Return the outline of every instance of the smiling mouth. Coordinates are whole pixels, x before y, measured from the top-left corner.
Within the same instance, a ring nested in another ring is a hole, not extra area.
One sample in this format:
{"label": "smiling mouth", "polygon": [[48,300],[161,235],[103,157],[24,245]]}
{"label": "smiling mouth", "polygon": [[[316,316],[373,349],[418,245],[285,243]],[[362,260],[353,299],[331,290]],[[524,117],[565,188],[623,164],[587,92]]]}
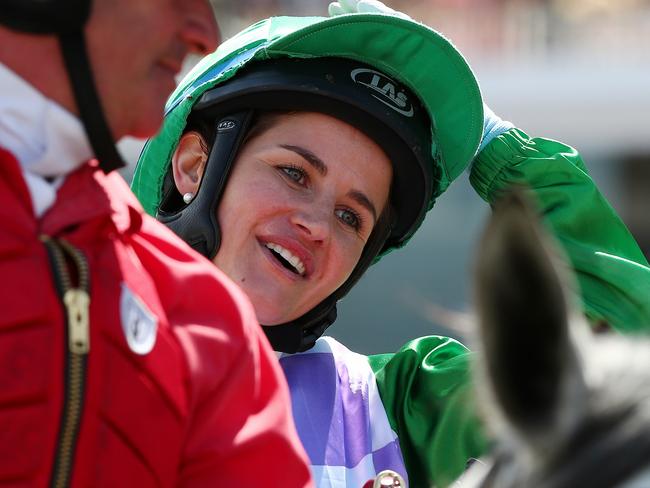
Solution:
{"label": "smiling mouth", "polygon": [[304,263],[296,256],[288,250],[281,246],[270,242],[263,245],[270,250],[272,254],[281,265],[298,276],[304,277],[306,269]]}

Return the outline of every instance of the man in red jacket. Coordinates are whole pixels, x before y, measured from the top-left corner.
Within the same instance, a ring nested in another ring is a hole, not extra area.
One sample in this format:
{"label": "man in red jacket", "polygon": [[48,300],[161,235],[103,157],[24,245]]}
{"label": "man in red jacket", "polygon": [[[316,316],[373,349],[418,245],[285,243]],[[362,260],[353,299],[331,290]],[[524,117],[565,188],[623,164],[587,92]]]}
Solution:
{"label": "man in red jacket", "polygon": [[0,10],[0,412],[0,485],[121,487],[176,486],[311,486],[305,456],[290,420],[288,395],[275,360],[245,296],[227,279],[160,224],[147,217],[120,177],[110,170],[122,164],[112,141],[125,135],[152,136],[161,121],[163,105],[186,53],[212,51],[218,42],[218,30],[207,0],[94,0],[3,0]]}

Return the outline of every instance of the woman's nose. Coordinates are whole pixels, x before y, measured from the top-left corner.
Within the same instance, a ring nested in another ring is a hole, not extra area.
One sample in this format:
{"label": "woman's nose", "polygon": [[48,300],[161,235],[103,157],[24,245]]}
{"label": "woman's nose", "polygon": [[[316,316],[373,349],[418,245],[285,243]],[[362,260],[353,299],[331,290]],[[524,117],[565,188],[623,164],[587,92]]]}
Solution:
{"label": "woman's nose", "polygon": [[314,242],[323,243],[328,240],[331,232],[331,212],[324,210],[316,210],[312,208],[308,210],[304,209],[298,209],[291,214],[291,223],[297,227],[302,236]]}

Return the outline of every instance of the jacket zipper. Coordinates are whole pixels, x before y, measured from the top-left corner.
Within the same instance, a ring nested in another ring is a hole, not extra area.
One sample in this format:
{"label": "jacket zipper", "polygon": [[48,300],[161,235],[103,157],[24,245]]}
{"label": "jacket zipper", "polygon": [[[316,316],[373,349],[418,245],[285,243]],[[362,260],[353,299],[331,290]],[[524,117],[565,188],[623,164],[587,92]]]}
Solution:
{"label": "jacket zipper", "polygon": [[[47,248],[58,291],[63,303],[67,325],[67,338],[64,392],[64,402],[54,467],[50,485],[55,488],[62,488],[69,485],[73,463],[73,458],[81,417],[87,365],[86,360],[90,348],[89,313],[90,297],[88,292],[89,284],[89,270],[86,258],[82,252],[63,239],[56,239],[43,235],[41,239]],[[68,266],[75,268],[77,276],[77,287],[73,285]]]}

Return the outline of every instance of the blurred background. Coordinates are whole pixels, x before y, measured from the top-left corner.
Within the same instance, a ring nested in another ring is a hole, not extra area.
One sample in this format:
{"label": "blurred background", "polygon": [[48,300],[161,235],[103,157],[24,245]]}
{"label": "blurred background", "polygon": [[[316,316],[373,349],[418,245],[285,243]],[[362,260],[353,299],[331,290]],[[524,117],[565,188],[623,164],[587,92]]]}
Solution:
{"label": "blurred background", "polygon": [[[634,234],[647,257],[650,253],[650,160],[650,0],[416,0],[387,0],[388,4],[435,28],[450,38],[465,55],[478,77],[485,100],[496,113],[532,135],[558,139],[579,149],[595,181]],[[442,334],[464,339],[472,297],[470,281],[474,250],[489,208],[476,194],[463,174],[442,196],[409,246],[372,267],[356,287],[339,305],[339,318],[329,333],[361,353],[392,352],[411,338],[429,334]],[[213,0],[224,40],[255,21],[271,15],[326,15],[328,0]],[[120,144],[129,161],[136,162],[142,142],[128,139]],[[129,180],[132,169],[123,174]]]}

